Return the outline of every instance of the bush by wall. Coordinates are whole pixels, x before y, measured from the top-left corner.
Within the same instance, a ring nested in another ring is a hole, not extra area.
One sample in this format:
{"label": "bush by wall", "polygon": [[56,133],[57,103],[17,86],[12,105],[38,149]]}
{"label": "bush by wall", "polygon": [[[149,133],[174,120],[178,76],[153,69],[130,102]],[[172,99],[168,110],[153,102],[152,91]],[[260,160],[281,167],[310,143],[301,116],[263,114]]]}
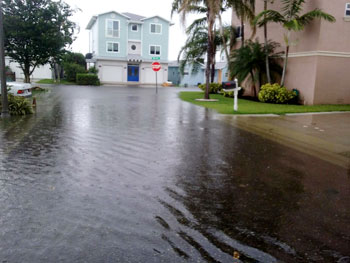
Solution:
{"label": "bush by wall", "polygon": [[91,85],[98,86],[100,85],[100,81],[97,75],[95,74],[88,73],[86,74],[79,73],[76,77],[78,86],[79,85]]}
{"label": "bush by wall", "polygon": [[76,75],[79,73],[85,73],[86,71],[84,67],[78,64],[74,63],[64,63],[64,69],[65,79],[72,82],[76,82]]}
{"label": "bush by wall", "polygon": [[[9,94],[8,95],[8,103],[9,111],[10,115],[24,115],[31,114],[33,113],[33,109],[31,105],[30,101],[23,97],[13,96],[15,95]],[[0,101],[0,110],[2,105],[1,104],[1,99]]]}
{"label": "bush by wall", "polygon": [[[222,84],[216,83],[210,83],[209,92],[211,94],[216,94],[220,91],[222,90]],[[201,84],[197,86],[202,90],[205,91],[206,85],[207,84]]]}
{"label": "bush by wall", "polygon": [[278,84],[277,83],[273,84],[266,84],[261,87],[258,97],[261,102],[283,104],[293,101],[297,95],[298,94],[294,91],[290,91],[285,88],[286,87],[282,87]]}

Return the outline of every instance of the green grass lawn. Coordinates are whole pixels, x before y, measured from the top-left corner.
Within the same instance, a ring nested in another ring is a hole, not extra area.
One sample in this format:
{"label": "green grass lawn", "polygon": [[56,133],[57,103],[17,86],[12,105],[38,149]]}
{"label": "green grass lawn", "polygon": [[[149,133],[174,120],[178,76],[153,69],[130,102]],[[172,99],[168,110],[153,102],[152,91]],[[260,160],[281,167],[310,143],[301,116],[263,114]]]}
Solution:
{"label": "green grass lawn", "polygon": [[212,99],[217,99],[220,101],[214,102],[204,102],[194,100],[204,98],[203,92],[180,92],[179,96],[182,100],[201,106],[213,109],[222,114],[277,114],[296,113],[319,112],[344,111],[350,111],[350,105],[314,105],[310,106],[300,105],[272,104],[253,101],[242,99],[238,99],[238,111],[236,112],[233,111],[233,99],[224,97],[219,94],[211,94],[210,97]]}
{"label": "green grass lawn", "polygon": [[62,80],[59,82],[54,82],[54,80],[52,79],[43,79],[35,83],[42,84],[54,84],[69,85],[76,85],[76,83],[67,81],[66,80]]}

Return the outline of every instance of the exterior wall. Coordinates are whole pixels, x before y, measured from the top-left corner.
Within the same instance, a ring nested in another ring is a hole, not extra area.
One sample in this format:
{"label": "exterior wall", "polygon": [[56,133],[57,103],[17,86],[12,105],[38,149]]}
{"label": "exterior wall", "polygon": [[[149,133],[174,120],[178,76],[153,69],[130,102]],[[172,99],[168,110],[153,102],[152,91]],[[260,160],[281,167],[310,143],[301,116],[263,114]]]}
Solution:
{"label": "exterior wall", "polygon": [[[339,103],[350,104],[350,74],[347,73],[350,65],[350,34],[348,34],[350,25],[349,19],[345,19],[345,4],[350,2],[349,0],[310,0],[305,3],[303,13],[319,8],[333,15],[337,21],[333,23],[317,19],[300,32],[292,33],[291,38],[294,43],[291,47],[287,70],[286,80],[285,84],[288,89],[298,89],[301,93],[302,102],[306,104],[337,104]],[[281,50],[283,50],[285,45],[283,40],[284,30],[280,24],[270,23],[268,26],[268,38],[281,44]],[[281,1],[275,1],[274,4],[269,4],[268,9],[281,10]],[[264,42],[263,33],[263,28],[259,28],[254,38],[258,38],[260,42]],[[263,11],[263,1],[256,1],[256,13]],[[245,30],[246,40],[250,35],[252,31],[248,25]],[[233,13],[233,25],[239,25],[239,21]]]}
{"label": "exterior wall", "polygon": [[191,74],[191,71],[187,69],[187,70],[184,71],[189,73],[187,74],[189,75],[183,75],[181,80],[180,85],[195,86],[197,86],[199,83],[202,84],[205,82],[205,74],[203,69],[200,69],[197,73],[193,74]]}
{"label": "exterior wall", "polygon": [[138,31],[136,32],[131,30],[132,25],[135,25],[132,23],[131,22],[128,26],[128,39],[131,40],[140,40],[141,42],[141,38],[142,26],[144,25],[140,24],[137,24],[138,28]]}
{"label": "exterior wall", "polygon": [[90,31],[90,43],[89,48],[90,46],[90,50],[89,52],[94,54],[97,55],[98,55],[98,23],[98,19],[92,27]]}
{"label": "exterior wall", "polygon": [[[141,55],[141,49],[142,47],[141,42],[131,41],[129,41],[128,44],[128,51],[127,49],[128,54],[132,54]],[[136,47],[136,49],[134,50],[131,49],[132,45],[135,45]]]}
{"label": "exterior wall", "polygon": [[[150,45],[159,45],[161,46],[161,50],[160,61],[168,61],[168,50],[169,28],[169,23],[157,17],[156,17],[144,20],[142,36],[142,55],[143,59],[147,60],[151,60],[153,56],[154,57],[159,56],[157,55],[150,55]],[[153,23],[162,24],[162,30],[161,34],[156,34],[150,33],[150,24],[152,24]]]}
{"label": "exterior wall", "polygon": [[[50,79],[52,78],[52,73],[51,68],[49,64],[45,64],[47,65],[41,66],[36,68],[31,76],[31,80]],[[11,61],[11,59],[6,57],[5,59],[5,63],[7,67],[8,65],[14,73],[15,71],[16,77],[16,81],[22,81],[24,80],[24,76],[23,72],[20,68],[18,63],[13,61]]]}
{"label": "exterior wall", "polygon": [[[113,12],[105,14],[98,16],[98,53],[99,57],[114,58],[125,58],[127,54],[127,49],[128,29],[127,31],[128,25],[127,18],[118,14]],[[120,21],[120,33],[119,38],[107,37],[106,34],[106,19],[112,19]],[[111,53],[107,52],[107,42],[119,42],[119,53]]]}
{"label": "exterior wall", "polygon": [[350,55],[348,58],[338,57],[329,57],[323,56],[318,58],[317,75],[315,88],[315,92],[314,103],[317,104],[350,104],[350,76],[349,72],[350,66]]}

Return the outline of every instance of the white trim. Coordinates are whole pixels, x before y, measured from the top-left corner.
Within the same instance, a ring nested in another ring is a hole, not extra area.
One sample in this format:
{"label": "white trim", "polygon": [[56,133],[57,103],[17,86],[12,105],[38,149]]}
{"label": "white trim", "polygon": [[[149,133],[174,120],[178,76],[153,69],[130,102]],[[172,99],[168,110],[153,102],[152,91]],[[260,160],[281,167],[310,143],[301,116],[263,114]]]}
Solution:
{"label": "white trim", "polygon": [[128,39],[129,42],[143,42],[140,40],[132,39]]}
{"label": "white trim", "polygon": [[[149,45],[149,55],[154,56],[161,56],[161,53],[162,53],[161,50],[161,45],[156,45],[153,44]],[[151,54],[151,48],[152,46],[157,47],[159,47],[159,52],[160,54]]]}
{"label": "white trim", "polygon": [[[120,38],[121,29],[121,25],[120,20],[107,18],[105,21],[105,37],[112,38]],[[118,37],[114,37],[112,33],[112,35],[108,35],[108,23],[109,21],[116,22],[118,22],[118,28],[119,26],[118,33]]]}
{"label": "white trim", "polygon": [[[119,42],[107,41],[106,42],[106,52],[109,53],[120,53],[120,43]],[[117,52],[115,51],[109,51],[108,48],[108,44],[118,44],[118,51]]]}
{"label": "white trim", "polygon": [[[131,32],[138,32],[139,30],[139,25],[134,23],[129,24],[131,25]],[[133,26],[136,26],[137,29],[135,30],[133,30]]]}
{"label": "white trim", "polygon": [[[158,34],[158,35],[162,34],[162,24],[156,23],[150,23],[149,28],[149,33],[152,34]],[[155,26],[159,25],[160,27],[160,32],[159,33],[153,32],[151,32],[151,29],[152,25],[157,25]]]}
{"label": "white trim", "polygon": [[347,2],[345,5],[345,11],[344,16],[345,18],[350,17],[350,15],[345,14],[348,12],[346,11],[350,11],[350,2]]}
{"label": "white trim", "polygon": [[308,52],[301,52],[291,53],[290,52],[289,57],[293,58],[294,57],[302,57],[319,56],[335,57],[350,58],[350,52],[345,52],[327,51],[310,51]]}

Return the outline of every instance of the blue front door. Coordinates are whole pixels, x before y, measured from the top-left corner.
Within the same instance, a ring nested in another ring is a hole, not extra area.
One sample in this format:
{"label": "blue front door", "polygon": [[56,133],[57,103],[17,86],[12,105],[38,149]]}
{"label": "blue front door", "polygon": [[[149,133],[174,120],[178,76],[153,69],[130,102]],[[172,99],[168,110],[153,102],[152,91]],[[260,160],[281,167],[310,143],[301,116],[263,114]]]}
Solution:
{"label": "blue front door", "polygon": [[135,81],[135,82],[139,81],[139,66],[137,65],[128,65],[128,81]]}

